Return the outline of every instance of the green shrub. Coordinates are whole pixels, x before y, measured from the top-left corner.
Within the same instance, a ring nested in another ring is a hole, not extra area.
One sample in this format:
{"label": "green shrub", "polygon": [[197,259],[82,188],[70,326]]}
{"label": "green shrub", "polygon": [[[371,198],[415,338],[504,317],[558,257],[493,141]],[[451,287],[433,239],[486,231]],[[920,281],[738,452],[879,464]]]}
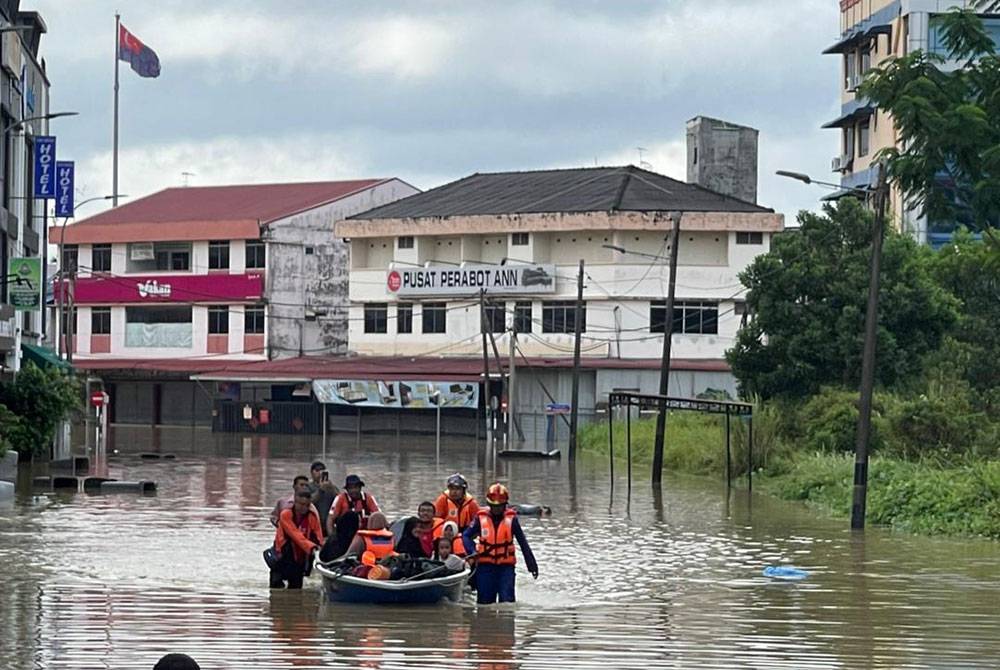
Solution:
{"label": "green shrub", "polygon": [[4,430],[4,434],[12,447],[25,457],[46,452],[51,443],[57,426],[74,409],[80,406],[81,396],[79,383],[72,377],[56,369],[42,370],[29,361],[20,370],[14,380],[0,383],[0,402],[16,417],[16,421],[6,420],[10,427]]}
{"label": "green shrub", "polygon": [[985,414],[974,411],[966,393],[956,393],[946,397],[928,397],[924,395],[915,398],[897,401],[891,409],[889,419],[890,431],[888,451],[905,459],[934,458],[943,462],[953,461],[958,457],[974,452],[978,444],[979,433],[986,420]]}
{"label": "green shrub", "polygon": [[[826,388],[810,399],[797,413],[801,434],[802,445],[809,451],[826,453],[854,452],[859,412],[858,405],[859,397],[857,391],[830,388]],[[873,404],[870,449],[874,451],[884,447],[885,421],[883,417],[885,398],[876,395]]]}

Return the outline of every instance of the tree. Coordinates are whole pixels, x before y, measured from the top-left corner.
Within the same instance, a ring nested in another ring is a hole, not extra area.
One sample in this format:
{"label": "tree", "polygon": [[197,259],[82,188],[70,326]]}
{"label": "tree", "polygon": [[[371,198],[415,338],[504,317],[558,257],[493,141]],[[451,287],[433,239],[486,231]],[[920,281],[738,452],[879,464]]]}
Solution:
{"label": "tree", "polygon": [[1000,59],[993,41],[973,9],[954,9],[933,19],[938,24],[945,55],[918,50],[900,57],[892,57],[868,75],[858,94],[891,115],[898,135],[898,145],[880,151],[876,158],[885,161],[890,177],[907,197],[913,200],[930,220],[956,222],[997,237],[991,229],[1000,225]]}
{"label": "tree", "polygon": [[29,361],[21,369],[14,380],[0,383],[0,406],[9,411],[0,412],[0,424],[3,428],[4,438],[23,456],[31,456],[44,452],[52,442],[57,426],[74,409],[80,406],[80,391],[78,382],[72,377],[54,369],[42,370]]}
{"label": "tree", "polygon": [[[771,251],[757,258],[739,277],[748,289],[747,306],[754,318],[738,334],[736,344],[726,355],[744,395],[798,397],[815,394],[824,385],[854,386],[859,383],[872,225],[871,213],[853,198],[843,198],[836,206],[826,205],[824,215],[801,211],[798,218],[800,228],[775,237]],[[896,232],[888,232],[883,249],[876,383],[891,387],[918,374],[922,356],[937,348],[956,318],[957,300],[933,281],[930,273],[931,251]]]}

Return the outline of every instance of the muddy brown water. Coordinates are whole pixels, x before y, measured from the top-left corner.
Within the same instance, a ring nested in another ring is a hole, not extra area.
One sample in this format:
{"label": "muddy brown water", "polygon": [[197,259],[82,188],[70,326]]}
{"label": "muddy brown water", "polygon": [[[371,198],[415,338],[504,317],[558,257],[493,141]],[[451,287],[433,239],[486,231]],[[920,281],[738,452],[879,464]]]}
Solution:
{"label": "muddy brown water", "polygon": [[[22,487],[15,501],[0,508],[0,665],[5,668],[149,668],[167,651],[189,652],[205,668],[766,668],[1000,668],[1000,544],[985,541],[923,538],[875,529],[852,536],[844,521],[828,519],[800,506],[725,488],[712,480],[666,476],[661,496],[656,496],[639,472],[629,500],[620,468],[612,491],[606,463],[583,458],[573,473],[565,461],[491,463],[470,443],[448,443],[436,461],[433,443],[403,439],[334,439],[325,457],[336,479],[358,471],[391,517],[412,513],[422,499],[434,497],[451,471],[462,470],[478,491],[495,476],[510,484],[515,501],[551,505],[552,517],[522,521],[542,569],[537,583],[519,568],[517,605],[477,609],[475,602],[427,607],[373,607],[325,604],[315,576],[301,592],[269,591],[261,553],[274,537],[266,515],[274,502],[321,451],[313,439],[217,436],[205,431],[118,429],[106,470],[115,478],[156,480],[160,490],[154,496],[33,493]],[[780,583],[761,576],[765,565],[792,564],[811,572],[803,582]],[[176,460],[142,460],[137,453],[154,450],[177,455]]]}

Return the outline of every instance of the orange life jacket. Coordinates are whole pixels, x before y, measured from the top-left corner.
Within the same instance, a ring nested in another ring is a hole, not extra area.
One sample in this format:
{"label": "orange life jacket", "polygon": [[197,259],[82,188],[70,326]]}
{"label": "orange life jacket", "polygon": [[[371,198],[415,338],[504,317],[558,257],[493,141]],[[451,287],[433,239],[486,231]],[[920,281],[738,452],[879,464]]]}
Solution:
{"label": "orange life jacket", "polygon": [[467,493],[461,503],[456,503],[448,496],[447,492],[443,492],[435,502],[436,515],[440,518],[447,520],[454,521],[458,526],[460,532],[464,531],[467,527],[471,525],[480,510],[478,504],[474,498]]}
{"label": "orange life jacket", "polygon": [[479,540],[477,549],[479,562],[484,564],[511,565],[516,564],[512,525],[517,513],[513,510],[507,509],[499,526],[494,527],[493,519],[488,510],[480,511],[478,517],[480,528]]}
{"label": "orange life jacket", "polygon": [[396,554],[394,550],[394,536],[392,532],[383,528],[382,530],[358,530],[357,535],[361,537],[365,543],[365,550],[370,551],[374,554],[377,560]]}
{"label": "orange life jacket", "polygon": [[[452,545],[452,553],[462,557],[466,555],[463,540],[460,533],[454,537]],[[435,519],[435,523],[432,536],[435,542],[443,535],[443,527],[446,522],[442,519]]]}

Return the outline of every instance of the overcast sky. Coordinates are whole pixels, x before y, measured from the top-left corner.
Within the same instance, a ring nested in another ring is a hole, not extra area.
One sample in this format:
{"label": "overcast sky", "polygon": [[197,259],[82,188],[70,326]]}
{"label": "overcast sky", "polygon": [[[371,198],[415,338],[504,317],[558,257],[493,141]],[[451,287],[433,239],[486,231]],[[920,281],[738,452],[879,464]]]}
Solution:
{"label": "overcast sky", "polygon": [[[191,172],[190,185],[399,176],[423,190],[474,172],[639,163],[638,146],[653,170],[684,180],[684,122],[700,113],[760,128],[760,202],[792,217],[801,208],[816,208],[822,190],[772,176],[776,169],[792,169],[830,180],[830,158],[837,152],[838,134],[818,127],[839,113],[837,58],[819,53],[837,39],[838,0],[552,0],[366,2],[291,0],[117,0],[22,0],[22,9],[40,11],[50,30],[41,43],[52,86],[52,111],[75,110],[81,116],[53,121],[60,158],[77,160],[78,199],[110,193],[115,8],[120,9],[124,26],[158,53],[163,71],[158,79],[142,79],[122,63],[120,94],[120,191],[136,197],[183,182],[182,172]],[[79,214],[99,211],[97,202]]]}

